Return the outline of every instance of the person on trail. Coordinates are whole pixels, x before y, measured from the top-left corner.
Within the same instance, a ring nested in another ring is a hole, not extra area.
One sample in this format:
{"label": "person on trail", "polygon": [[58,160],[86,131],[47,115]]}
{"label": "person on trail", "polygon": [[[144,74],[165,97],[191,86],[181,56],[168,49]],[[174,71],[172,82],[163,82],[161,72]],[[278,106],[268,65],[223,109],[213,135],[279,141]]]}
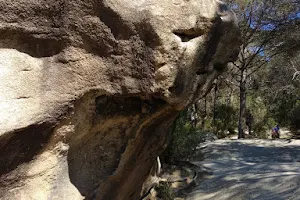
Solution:
{"label": "person on trail", "polygon": [[272,130],[272,139],[279,138],[280,136],[279,130],[280,131],[279,125],[276,125]]}

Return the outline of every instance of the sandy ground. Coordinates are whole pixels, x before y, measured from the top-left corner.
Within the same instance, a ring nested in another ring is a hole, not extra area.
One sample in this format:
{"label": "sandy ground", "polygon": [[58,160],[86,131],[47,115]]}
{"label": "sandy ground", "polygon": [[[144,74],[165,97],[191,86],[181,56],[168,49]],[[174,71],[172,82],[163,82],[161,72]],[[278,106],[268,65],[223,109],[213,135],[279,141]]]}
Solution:
{"label": "sandy ground", "polygon": [[250,199],[261,200],[300,200],[300,141],[283,139],[273,140],[260,140],[256,139],[250,140],[244,140],[229,139],[225,140],[219,140],[203,144],[201,148],[205,155],[205,161],[193,162],[200,166],[205,167],[212,172],[212,175],[208,176],[203,180],[198,180],[195,187],[187,196],[186,200],[246,200]]}

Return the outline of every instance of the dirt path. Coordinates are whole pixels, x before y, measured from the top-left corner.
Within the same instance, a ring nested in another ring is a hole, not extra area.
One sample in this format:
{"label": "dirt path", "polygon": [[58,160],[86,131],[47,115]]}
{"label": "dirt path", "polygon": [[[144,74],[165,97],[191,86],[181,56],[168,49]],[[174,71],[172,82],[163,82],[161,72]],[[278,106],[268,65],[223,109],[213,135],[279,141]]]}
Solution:
{"label": "dirt path", "polygon": [[204,161],[194,163],[208,168],[213,174],[202,180],[197,181],[197,186],[187,195],[187,200],[246,200],[250,199],[261,200],[300,200],[300,141],[296,140],[285,140],[218,140],[214,142],[207,143],[202,146],[205,157]]}

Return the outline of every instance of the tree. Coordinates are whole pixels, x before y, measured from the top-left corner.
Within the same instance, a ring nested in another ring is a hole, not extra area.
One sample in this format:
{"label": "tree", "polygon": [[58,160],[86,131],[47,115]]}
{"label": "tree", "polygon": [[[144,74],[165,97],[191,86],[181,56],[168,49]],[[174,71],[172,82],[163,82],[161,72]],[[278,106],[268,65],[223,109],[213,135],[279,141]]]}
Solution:
{"label": "tree", "polygon": [[[272,114],[276,121],[285,126],[292,128],[299,129],[300,127],[299,110],[300,112],[300,77],[297,75],[300,69],[300,56],[291,57],[283,54],[270,62],[268,67],[270,68],[269,75],[265,78],[264,82],[266,82],[266,89],[263,91],[266,102],[269,102],[268,107],[269,112]],[[298,51],[298,56],[300,52]]]}
{"label": "tree", "polygon": [[251,77],[271,60],[276,56],[297,47],[297,46],[286,40],[286,36],[290,31],[290,29],[297,19],[299,8],[294,6],[294,2],[292,1],[267,0],[263,1],[259,0],[238,0],[234,1],[229,1],[231,7],[237,14],[242,35],[242,44],[240,47],[240,51],[238,59],[236,62],[232,63],[230,70],[233,84],[238,86],[239,90],[239,111],[238,134],[238,138],[245,138],[244,128],[247,104],[247,92],[251,84]]}

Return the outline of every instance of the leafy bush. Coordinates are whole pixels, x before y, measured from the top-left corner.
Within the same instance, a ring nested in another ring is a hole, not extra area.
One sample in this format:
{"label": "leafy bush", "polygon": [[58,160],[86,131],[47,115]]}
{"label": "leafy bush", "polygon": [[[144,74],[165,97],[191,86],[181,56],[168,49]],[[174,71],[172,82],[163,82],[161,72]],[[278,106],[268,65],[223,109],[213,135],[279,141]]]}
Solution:
{"label": "leafy bush", "polygon": [[224,104],[221,104],[216,106],[215,117],[215,125],[217,136],[220,138],[226,136],[228,130],[229,133],[233,133],[235,128],[237,127],[238,116],[238,112],[237,111],[234,107]]}
{"label": "leafy bush", "polygon": [[174,127],[171,134],[171,139],[166,149],[161,157],[164,162],[172,164],[177,162],[176,161],[188,160],[196,153],[196,149],[200,142],[204,141],[203,140],[202,132],[201,132],[195,128],[192,127],[190,122],[188,119],[187,115],[187,111],[183,111],[179,116],[175,122]]}
{"label": "leafy bush", "polygon": [[286,93],[287,94],[282,94],[277,98],[275,103],[271,106],[269,112],[275,117],[276,121],[278,121],[281,126],[288,126],[294,128],[298,127],[297,126],[297,121],[299,127],[299,118],[300,100],[298,100],[299,96],[298,95]]}
{"label": "leafy bush", "polygon": [[269,128],[268,124],[264,121],[260,121],[260,122],[255,123],[253,127],[253,132],[255,137],[262,139],[266,139],[268,138],[268,134],[267,133],[270,128]]}
{"label": "leafy bush", "polygon": [[290,120],[291,120],[290,125],[292,128],[298,130],[296,129],[300,129],[300,99],[299,101],[298,99],[297,104],[291,115]]}
{"label": "leafy bush", "polygon": [[253,130],[252,134],[257,138],[264,139],[268,138],[268,134],[270,129],[276,125],[276,121],[272,118],[272,113],[267,110],[268,103],[264,101],[261,97],[254,94],[250,95],[249,94],[248,103],[248,108],[254,119],[253,122]]}
{"label": "leafy bush", "polygon": [[165,182],[160,182],[159,185],[156,186],[155,189],[156,190],[158,199],[167,200],[174,200],[174,198],[175,198],[171,188],[169,184]]}

